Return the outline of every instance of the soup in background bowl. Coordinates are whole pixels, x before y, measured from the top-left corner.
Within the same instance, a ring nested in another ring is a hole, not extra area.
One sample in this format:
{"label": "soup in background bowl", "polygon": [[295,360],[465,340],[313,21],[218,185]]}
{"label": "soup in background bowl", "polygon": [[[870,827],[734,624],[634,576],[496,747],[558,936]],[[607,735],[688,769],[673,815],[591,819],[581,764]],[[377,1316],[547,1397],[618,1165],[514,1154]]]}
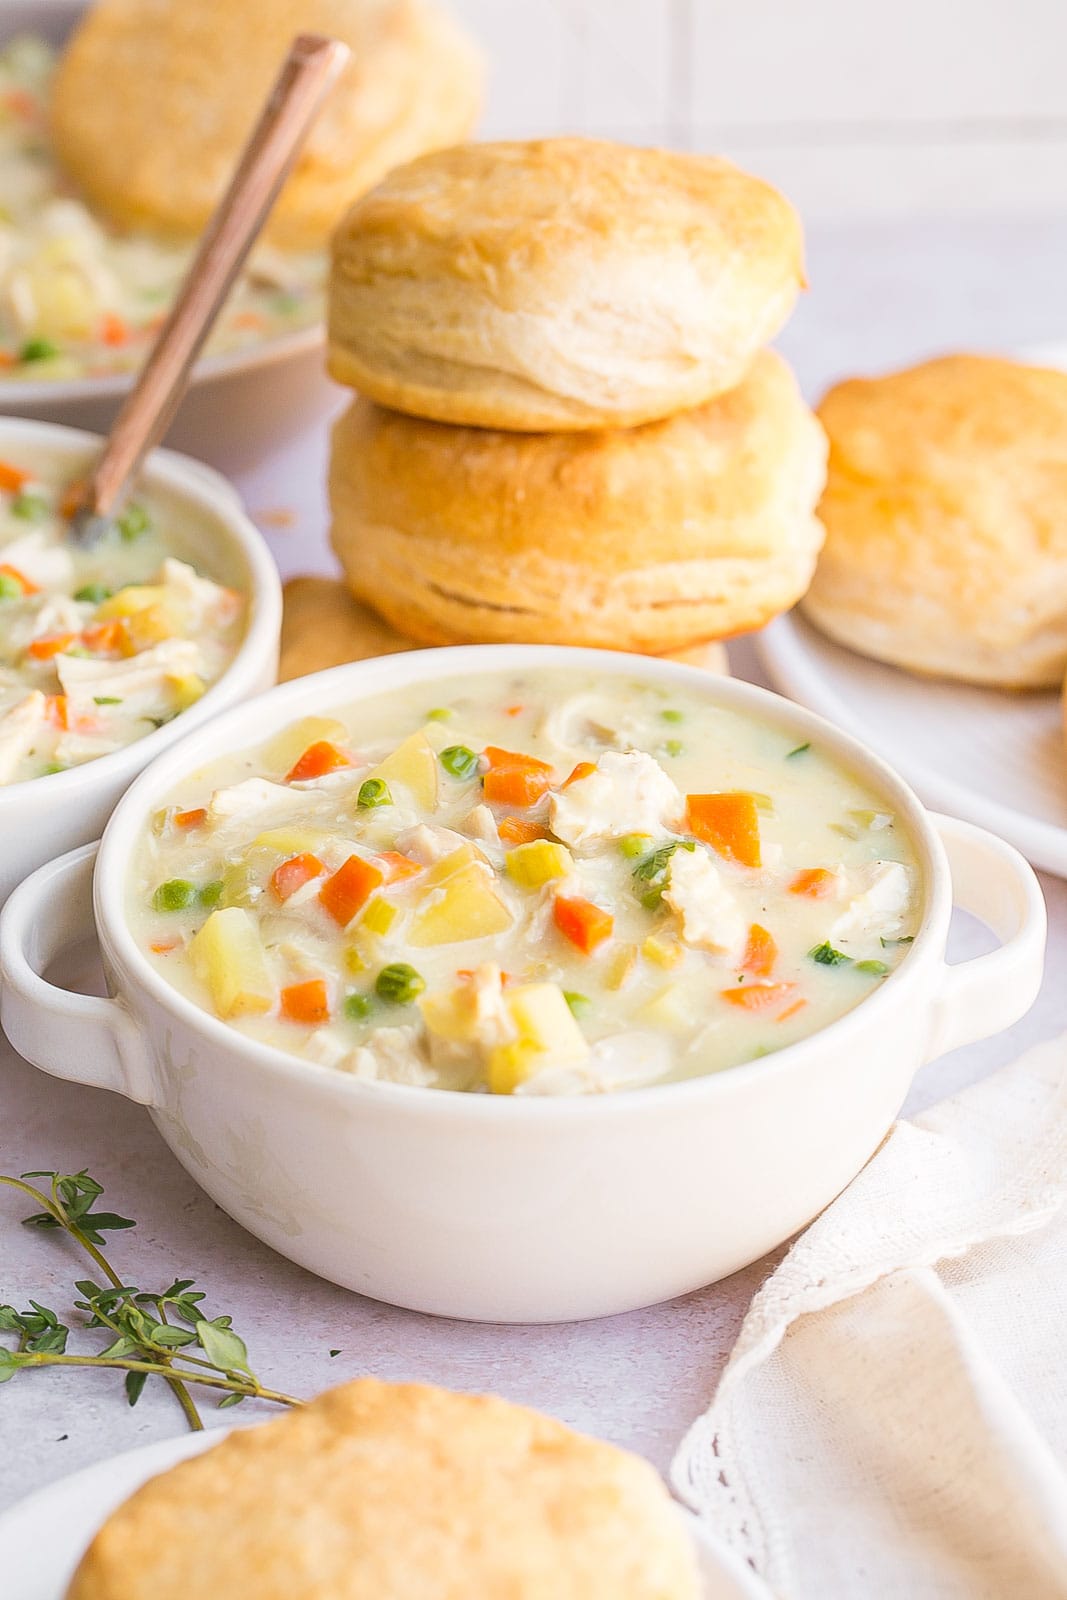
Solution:
{"label": "soup in background bowl", "polygon": [[288,725],[264,744],[223,757],[180,785],[143,834],[129,888],[130,923],[160,975],[248,1037],[366,1080],[499,1094],[585,1094],[640,1087],[736,1066],[804,1038],[862,1002],[896,968],[917,931],[923,895],[913,843],[895,809],[821,747],[753,717],[709,704],[689,686],[670,691],[632,679],[539,670],[419,684]]}
{"label": "soup in background bowl", "polygon": [[[921,1063],[1008,1025],[1029,1007],[1041,978],[1045,917],[1034,873],[1010,847],[971,826],[927,814],[907,786],[869,751],[816,716],[757,687],[668,662],[574,648],[486,646],[410,652],[296,680],[210,722],[157,758],[117,807],[96,856],[87,848],[41,869],[13,895],[0,918],[0,1019],[18,1050],[51,1073],[113,1089],[144,1104],[176,1157],[224,1209],[279,1252],[337,1283],[412,1309],[481,1320],[546,1321],[610,1314],[685,1292],[739,1269],[803,1226],[854,1176],[884,1136]],[[585,1093],[601,1039],[640,1032],[668,1051],[663,1079]],[[435,1029],[463,1063],[464,1090],[394,1080],[380,1068],[382,1033],[398,1028],[403,1060],[433,1062],[426,1005],[441,996]],[[69,994],[41,974],[95,925],[112,999]],[[951,968],[944,953],[953,900],[993,926],[1001,946]],[[689,906],[714,913],[720,939],[730,896],[737,917],[728,951],[684,936]],[[512,918],[483,944],[435,937],[498,905]],[[601,804],[618,759],[639,754],[655,762],[614,807]],[[797,875],[825,871],[848,882],[841,898],[792,892]],[[760,1008],[724,1000],[730,986],[798,984]],[[638,1025],[629,1016],[675,984],[679,1011]],[[668,869],[680,857],[707,864],[699,900]],[[637,946],[630,983],[611,989],[608,970],[622,946]],[[308,1059],[303,1047],[318,1034],[335,1039],[342,1061]],[[571,856],[522,855],[517,877],[507,858],[531,845],[557,845]],[[823,1024],[802,1038],[804,1009],[784,1016],[800,992]],[[292,920],[290,950],[271,949],[274,916]],[[262,834],[320,827],[325,839],[263,840]],[[469,1036],[486,1015],[506,1024],[501,1039]],[[541,1092],[559,1072],[578,1074],[577,1092]],[[644,840],[679,842],[661,871]],[[692,801],[726,793],[753,799],[721,810]],[[511,1093],[487,1092],[497,1071],[515,1075]],[[562,1022],[573,1056],[561,1059],[555,1030]],[[665,967],[644,946],[650,937],[668,951]],[[554,836],[526,839],[507,819]],[[823,944],[849,960],[815,958]]]}

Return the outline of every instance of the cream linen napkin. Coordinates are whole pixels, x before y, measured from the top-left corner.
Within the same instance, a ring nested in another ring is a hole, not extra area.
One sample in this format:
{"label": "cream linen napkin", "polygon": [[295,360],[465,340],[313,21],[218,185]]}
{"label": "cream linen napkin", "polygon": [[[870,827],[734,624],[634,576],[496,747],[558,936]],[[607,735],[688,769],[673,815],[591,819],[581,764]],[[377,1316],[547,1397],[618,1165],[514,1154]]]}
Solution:
{"label": "cream linen napkin", "polygon": [[858,1178],[804,1234],[755,1297],[710,1409],[689,1431],[671,1468],[675,1491],[752,1567],[770,1595],[805,1600],[1063,1600],[1067,1586],[1067,1039],[1042,1044],[1013,1064],[910,1122],[899,1122]]}

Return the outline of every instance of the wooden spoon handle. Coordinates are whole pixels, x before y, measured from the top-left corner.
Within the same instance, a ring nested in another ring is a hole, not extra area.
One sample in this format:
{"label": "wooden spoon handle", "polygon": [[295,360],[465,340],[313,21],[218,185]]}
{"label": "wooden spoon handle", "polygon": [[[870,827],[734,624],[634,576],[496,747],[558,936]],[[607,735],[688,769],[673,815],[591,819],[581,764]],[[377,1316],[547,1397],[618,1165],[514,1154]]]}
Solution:
{"label": "wooden spoon handle", "polygon": [[185,392],[189,372],[239,271],[260,230],[318,110],[349,55],[347,45],[315,34],[296,37],[223,199],[210,220],[175,303],[136,382],[116,418],[104,450],[86,485],[84,509],[90,515],[108,516],[149,449],[163,437]]}

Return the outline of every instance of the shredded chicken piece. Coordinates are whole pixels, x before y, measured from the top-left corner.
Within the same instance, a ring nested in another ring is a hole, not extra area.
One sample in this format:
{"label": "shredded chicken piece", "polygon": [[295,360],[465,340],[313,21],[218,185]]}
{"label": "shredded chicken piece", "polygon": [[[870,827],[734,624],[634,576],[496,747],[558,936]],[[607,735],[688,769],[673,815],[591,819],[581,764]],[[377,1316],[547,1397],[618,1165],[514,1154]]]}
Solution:
{"label": "shredded chicken piece", "polygon": [[655,759],[643,751],[606,751],[599,759],[594,772],[550,796],[550,825],[556,836],[572,847],[592,844],[604,839],[642,833],[658,835],[680,820],[683,807],[679,790]]}
{"label": "shredded chicken piece", "polygon": [[717,953],[730,954],[738,950],[745,936],[745,921],[734,897],[724,884],[719,870],[705,850],[699,848],[694,851],[676,850],[670,859],[667,884],[663,898],[682,918],[682,935],[687,944]]}
{"label": "shredded chicken piece", "polygon": [[22,759],[28,754],[46,721],[46,697],[42,692],[34,690],[0,717],[0,784],[9,782]]}

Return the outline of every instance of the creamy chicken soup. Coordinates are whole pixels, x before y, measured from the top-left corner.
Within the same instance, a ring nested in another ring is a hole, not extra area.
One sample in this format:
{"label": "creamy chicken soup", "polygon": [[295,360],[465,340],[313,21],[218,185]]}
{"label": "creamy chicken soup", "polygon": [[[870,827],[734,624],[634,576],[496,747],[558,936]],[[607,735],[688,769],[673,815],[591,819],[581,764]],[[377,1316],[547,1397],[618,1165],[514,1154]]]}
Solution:
{"label": "creamy chicken soup", "polygon": [[[188,267],[193,247],[141,233],[118,231],[94,215],[69,186],[51,151],[47,129],[49,85],[55,54],[41,40],[23,36],[0,50],[0,377],[53,381],[109,375],[139,367],[167,312]],[[260,246],[230,296],[207,348],[209,354],[229,352],[321,321],[324,307],[325,254],[286,253]]]}
{"label": "creamy chicken soup", "polygon": [[919,923],[921,893],[911,841],[884,802],[812,744],[797,746],[776,727],[707,705],[697,694],[540,671],[495,681],[472,677],[396,690],[334,716],[300,720],[261,747],[216,761],[184,782],[141,840],[130,883],[131,922],[157,970],[195,1002],[250,1037],[362,1079],[505,1094],[574,1094],[631,1088],[717,1071],[771,1052],[828,1024],[868,996],[902,959]]}
{"label": "creamy chicken soup", "polygon": [[129,502],[104,538],[87,550],[72,543],[63,507],[68,489],[61,477],[12,460],[0,462],[0,783],[4,785],[60,771],[117,750],[166,723],[197,700],[228,666],[240,642],[246,609],[242,597],[171,555],[165,516],[148,497]]}

